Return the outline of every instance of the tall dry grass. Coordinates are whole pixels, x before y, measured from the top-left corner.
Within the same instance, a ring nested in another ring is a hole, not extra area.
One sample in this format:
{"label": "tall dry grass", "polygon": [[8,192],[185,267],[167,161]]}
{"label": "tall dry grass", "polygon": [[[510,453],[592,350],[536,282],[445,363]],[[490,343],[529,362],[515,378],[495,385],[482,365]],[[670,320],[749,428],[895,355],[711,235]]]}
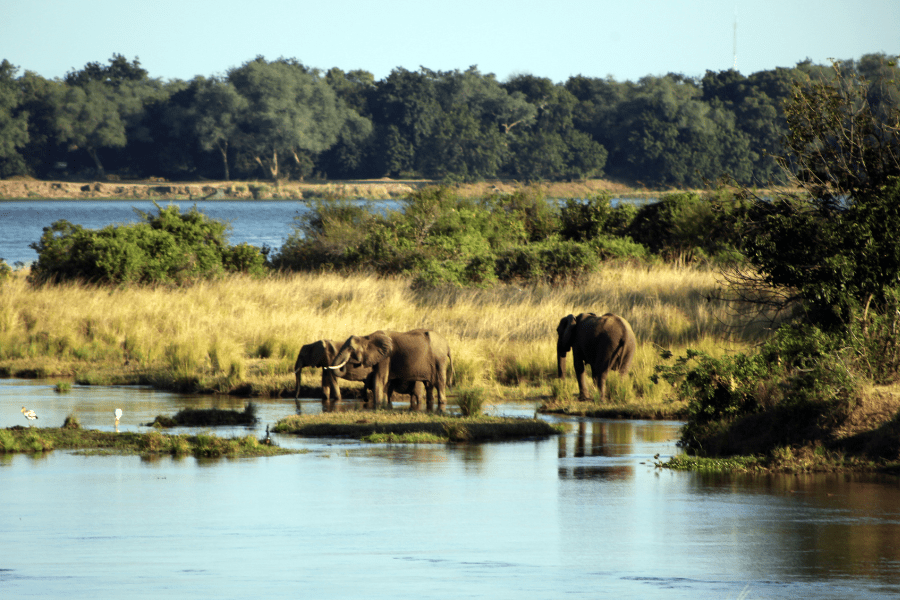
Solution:
{"label": "tall dry grass", "polygon": [[101,288],[73,283],[32,288],[21,271],[0,285],[0,371],[11,373],[24,370],[50,376],[98,371],[131,372],[160,385],[227,392],[244,384],[273,395],[292,388],[292,364],[301,345],[323,338],[341,339],[382,329],[403,331],[426,326],[442,333],[451,343],[457,386],[485,388],[506,394],[534,394],[534,388],[547,388],[556,375],[556,327],[562,316],[584,312],[617,312],[631,322],[639,343],[633,374],[623,395],[657,399],[661,392],[648,383],[662,348],[676,353],[690,346],[714,352],[744,348],[756,340],[757,332],[742,329],[724,305],[711,300],[718,285],[715,272],[655,264],[651,267],[608,266],[579,285],[566,287],[526,287],[502,286],[489,289],[411,290],[408,279],[326,274],[293,274],[260,279],[235,276],[182,288],[154,287]]}

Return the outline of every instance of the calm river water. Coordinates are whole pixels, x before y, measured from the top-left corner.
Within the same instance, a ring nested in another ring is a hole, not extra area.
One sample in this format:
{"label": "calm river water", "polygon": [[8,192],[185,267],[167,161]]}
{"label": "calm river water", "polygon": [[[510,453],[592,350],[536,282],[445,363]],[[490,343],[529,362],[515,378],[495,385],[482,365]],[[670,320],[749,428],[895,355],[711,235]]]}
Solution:
{"label": "calm river water", "polygon": [[[0,200],[0,256],[11,266],[18,262],[29,263],[37,260],[37,253],[28,246],[40,240],[43,228],[61,219],[92,229],[98,229],[113,224],[137,222],[141,219],[134,209],[156,214],[156,209],[151,201],[125,200]],[[298,201],[162,201],[159,205],[178,204],[184,213],[194,207],[213,218],[230,222],[233,228],[228,240],[233,244],[245,242],[260,247],[265,244],[274,249],[280,248],[287,237],[293,230],[294,217],[306,210],[306,204]]]}
{"label": "calm river water", "polygon": [[[352,440],[308,440],[276,435],[277,444],[309,450],[304,454],[270,458],[228,460],[85,456],[62,450],[39,456],[0,456],[0,598],[313,598],[317,599],[528,598],[897,598],[900,593],[900,486],[897,479],[846,475],[744,477],[706,476],[654,468],[654,458],[675,454],[679,422],[571,420],[566,434],[552,439],[468,446],[363,444]],[[114,430],[114,408],[124,409],[120,430],[145,430],[141,423],[188,406],[241,408],[243,400],[170,394],[141,388],[76,386],[66,395],[53,392],[53,381],[0,380],[0,427],[27,423],[18,410],[24,405],[37,411],[40,426],[59,426],[68,413],[77,413],[84,427]],[[216,431],[218,435],[264,435],[265,426],[296,410],[292,400],[258,400],[260,422],[254,429],[234,428]],[[533,404],[500,404],[492,412],[531,416]],[[302,410],[316,412],[320,403],[309,399]]]}

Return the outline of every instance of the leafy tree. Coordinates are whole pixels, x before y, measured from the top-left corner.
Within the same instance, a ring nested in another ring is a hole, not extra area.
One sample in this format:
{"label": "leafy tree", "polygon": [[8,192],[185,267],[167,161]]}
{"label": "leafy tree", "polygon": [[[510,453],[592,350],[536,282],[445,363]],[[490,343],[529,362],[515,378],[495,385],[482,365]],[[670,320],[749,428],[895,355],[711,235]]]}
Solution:
{"label": "leafy tree", "polygon": [[510,144],[512,154],[508,169],[518,177],[528,179],[576,179],[601,176],[608,152],[587,134],[575,128],[574,117],[578,100],[564,87],[555,85],[548,79],[521,74],[503,85],[512,94],[520,94],[536,107],[537,115],[534,121],[516,131]]}
{"label": "leafy tree", "polygon": [[[787,154],[780,159],[804,194],[785,194],[770,198],[753,197],[754,204],[745,234],[745,252],[759,274],[736,272],[730,275],[739,298],[763,300],[782,309],[801,301],[810,319],[825,326],[847,325],[853,309],[883,311],[894,289],[900,286],[900,132],[900,107],[889,94],[872,93],[891,80],[868,81],[855,72],[843,70],[836,64],[831,78],[816,77],[796,84],[786,110],[789,133],[783,141]],[[760,295],[761,289],[772,287],[779,293]],[[885,73],[896,78],[895,63]]]}
{"label": "leafy tree", "polygon": [[217,151],[220,156],[225,180],[230,180],[228,156],[229,148],[240,135],[239,122],[248,108],[249,102],[244,96],[240,95],[234,85],[228,81],[217,78],[204,79],[199,77],[195,82],[196,89],[191,110],[192,126],[202,148],[207,151]]}
{"label": "leafy tree", "polygon": [[56,161],[66,160],[67,148],[58,143],[55,125],[57,107],[65,86],[58,80],[49,80],[27,70],[17,81],[22,94],[21,102],[19,108],[20,113],[27,116],[28,140],[20,150],[28,172],[40,176],[45,176]]}
{"label": "leafy tree", "polygon": [[280,157],[289,156],[301,177],[305,175],[310,163],[309,156],[326,150],[336,143],[346,120],[351,118],[351,112],[338,99],[334,92],[316,71],[309,69],[293,59],[281,59],[271,62],[260,56],[228,72],[228,80],[247,103],[240,120],[240,149],[249,155],[272,179],[277,180],[282,172]]}
{"label": "leafy tree", "polygon": [[[98,152],[103,148],[124,147],[129,139],[125,131],[139,124],[145,105],[166,95],[160,81],[147,79],[147,72],[140,67],[137,59],[130,63],[120,55],[114,55],[108,67],[103,67],[96,63],[90,63],[80,71],[68,73],[65,79],[66,87],[60,98],[55,117],[55,127],[58,140],[69,144],[71,149],[84,149],[91,158],[100,177],[106,174]],[[145,130],[135,135],[149,136],[149,132]]]}
{"label": "leafy tree", "polygon": [[398,67],[392,71],[387,78],[377,84],[370,103],[373,121],[378,129],[380,142],[377,151],[382,163],[378,168],[384,174],[398,176],[416,169],[416,151],[431,134],[436,122],[440,118],[442,109],[437,97],[434,80],[427,71],[414,72]]}
{"label": "leafy tree", "polygon": [[15,77],[17,68],[5,59],[0,63],[0,177],[24,171],[24,161],[18,150],[28,142],[27,114],[22,114],[17,110],[22,101],[22,95]]}

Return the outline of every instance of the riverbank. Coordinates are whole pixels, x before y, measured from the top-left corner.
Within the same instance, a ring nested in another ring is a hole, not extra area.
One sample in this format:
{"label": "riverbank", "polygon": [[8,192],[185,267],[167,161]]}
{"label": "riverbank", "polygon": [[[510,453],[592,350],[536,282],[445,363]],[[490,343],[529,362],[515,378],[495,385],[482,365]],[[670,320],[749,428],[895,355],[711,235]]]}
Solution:
{"label": "riverbank", "polygon": [[[560,319],[574,310],[610,311],[627,316],[640,342],[629,377],[610,376],[611,408],[640,407],[630,413],[635,418],[678,417],[668,410],[669,383],[650,381],[663,347],[677,354],[692,346],[717,353],[754,344],[761,332],[741,327],[723,304],[706,301],[717,287],[715,271],[662,264],[647,266],[611,263],[576,286],[496,286],[489,289],[412,289],[409,278],[307,273],[279,274],[260,279],[236,275],[183,287],[147,286],[100,287],[76,283],[34,287],[27,283],[27,269],[16,271],[3,284],[0,307],[0,376],[57,379],[87,385],[149,385],[162,390],[247,397],[294,397],[294,364],[301,346],[322,339],[344,339],[382,329],[405,331],[423,327],[442,332],[452,347],[456,388],[481,388],[489,401],[561,402],[578,394],[575,379],[556,380],[556,327]],[[321,397],[320,374],[310,367],[303,374],[302,397]],[[356,396],[361,384],[344,382],[344,397]],[[587,403],[571,409],[596,408]]]}
{"label": "riverbank", "polygon": [[[441,183],[429,180],[394,180],[387,178],[368,180],[290,182],[236,181],[171,182],[160,179],[133,181],[46,181],[23,177],[0,180],[0,199],[54,199],[67,200],[90,199],[192,200],[198,201],[272,199],[299,200],[317,198],[347,198],[392,199],[401,198],[420,188]],[[547,182],[539,184],[550,198],[590,197],[600,193],[610,193],[617,197],[646,198],[658,197],[663,191],[646,189],[608,180],[587,180],[578,182]],[[460,196],[477,197],[498,193],[508,194],[532,185],[513,181],[496,180],[483,182],[455,185]]]}

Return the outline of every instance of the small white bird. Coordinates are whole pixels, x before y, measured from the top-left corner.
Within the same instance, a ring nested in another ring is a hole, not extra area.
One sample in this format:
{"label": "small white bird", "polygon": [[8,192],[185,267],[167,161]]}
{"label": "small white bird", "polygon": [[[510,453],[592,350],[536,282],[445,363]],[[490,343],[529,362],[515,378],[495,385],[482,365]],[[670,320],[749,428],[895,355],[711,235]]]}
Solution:
{"label": "small white bird", "polygon": [[115,412],[115,421],[117,425],[123,413],[122,409],[116,407]]}
{"label": "small white bird", "polygon": [[38,417],[34,411],[29,409],[27,409],[23,406],[21,410],[21,411],[26,418],[30,421],[38,419]]}

